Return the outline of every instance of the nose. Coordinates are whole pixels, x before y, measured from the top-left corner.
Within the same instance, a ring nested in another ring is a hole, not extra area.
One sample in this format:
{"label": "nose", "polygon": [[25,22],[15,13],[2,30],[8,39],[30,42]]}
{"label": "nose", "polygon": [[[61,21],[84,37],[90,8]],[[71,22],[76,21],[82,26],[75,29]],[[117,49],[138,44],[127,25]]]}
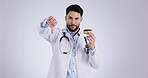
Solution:
{"label": "nose", "polygon": [[76,22],[73,18],[71,23],[74,24],[76,23],[74,22]]}

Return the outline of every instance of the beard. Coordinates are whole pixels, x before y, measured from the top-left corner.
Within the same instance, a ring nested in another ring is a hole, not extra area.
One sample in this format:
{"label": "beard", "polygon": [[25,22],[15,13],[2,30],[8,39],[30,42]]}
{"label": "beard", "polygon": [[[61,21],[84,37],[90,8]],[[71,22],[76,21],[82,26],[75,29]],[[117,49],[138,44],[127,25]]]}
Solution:
{"label": "beard", "polygon": [[79,25],[68,25],[67,23],[67,29],[68,27],[69,31],[74,32],[78,30],[79,29]]}

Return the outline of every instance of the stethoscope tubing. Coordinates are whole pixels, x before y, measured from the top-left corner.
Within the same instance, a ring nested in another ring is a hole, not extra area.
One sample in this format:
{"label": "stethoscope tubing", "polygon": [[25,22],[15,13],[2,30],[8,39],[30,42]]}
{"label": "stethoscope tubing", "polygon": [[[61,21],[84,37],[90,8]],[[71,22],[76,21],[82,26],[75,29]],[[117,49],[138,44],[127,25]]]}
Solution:
{"label": "stethoscope tubing", "polygon": [[[70,39],[66,36],[66,32],[63,32],[63,36],[60,38],[59,43],[59,48],[61,53],[64,54],[70,53],[71,49],[72,49],[72,45]],[[61,43],[63,38],[67,39],[67,40],[69,43],[70,47],[69,51],[61,51],[61,47],[60,49],[61,45]]]}

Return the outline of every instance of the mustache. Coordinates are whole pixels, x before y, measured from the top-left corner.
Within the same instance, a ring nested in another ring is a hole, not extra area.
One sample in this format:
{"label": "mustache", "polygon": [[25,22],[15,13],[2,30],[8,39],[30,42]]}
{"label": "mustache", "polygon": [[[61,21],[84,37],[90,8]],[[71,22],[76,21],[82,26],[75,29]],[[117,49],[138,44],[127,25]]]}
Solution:
{"label": "mustache", "polygon": [[78,26],[73,24],[71,25],[68,26]]}

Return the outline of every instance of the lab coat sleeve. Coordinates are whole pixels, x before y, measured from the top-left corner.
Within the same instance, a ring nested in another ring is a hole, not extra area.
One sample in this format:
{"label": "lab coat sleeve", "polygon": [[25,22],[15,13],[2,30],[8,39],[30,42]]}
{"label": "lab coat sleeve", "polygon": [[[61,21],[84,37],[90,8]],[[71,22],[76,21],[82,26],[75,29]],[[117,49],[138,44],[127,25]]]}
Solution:
{"label": "lab coat sleeve", "polygon": [[56,40],[58,33],[60,30],[59,28],[54,28],[53,32],[51,32],[51,28],[50,27],[47,23],[45,19],[43,22],[41,22],[39,27],[38,28],[39,33],[41,36],[52,44],[54,44],[55,40]]}
{"label": "lab coat sleeve", "polygon": [[100,58],[99,54],[96,50],[96,48],[92,50],[90,50],[89,55],[89,60],[90,64],[93,68],[98,69],[99,67],[100,62]]}

